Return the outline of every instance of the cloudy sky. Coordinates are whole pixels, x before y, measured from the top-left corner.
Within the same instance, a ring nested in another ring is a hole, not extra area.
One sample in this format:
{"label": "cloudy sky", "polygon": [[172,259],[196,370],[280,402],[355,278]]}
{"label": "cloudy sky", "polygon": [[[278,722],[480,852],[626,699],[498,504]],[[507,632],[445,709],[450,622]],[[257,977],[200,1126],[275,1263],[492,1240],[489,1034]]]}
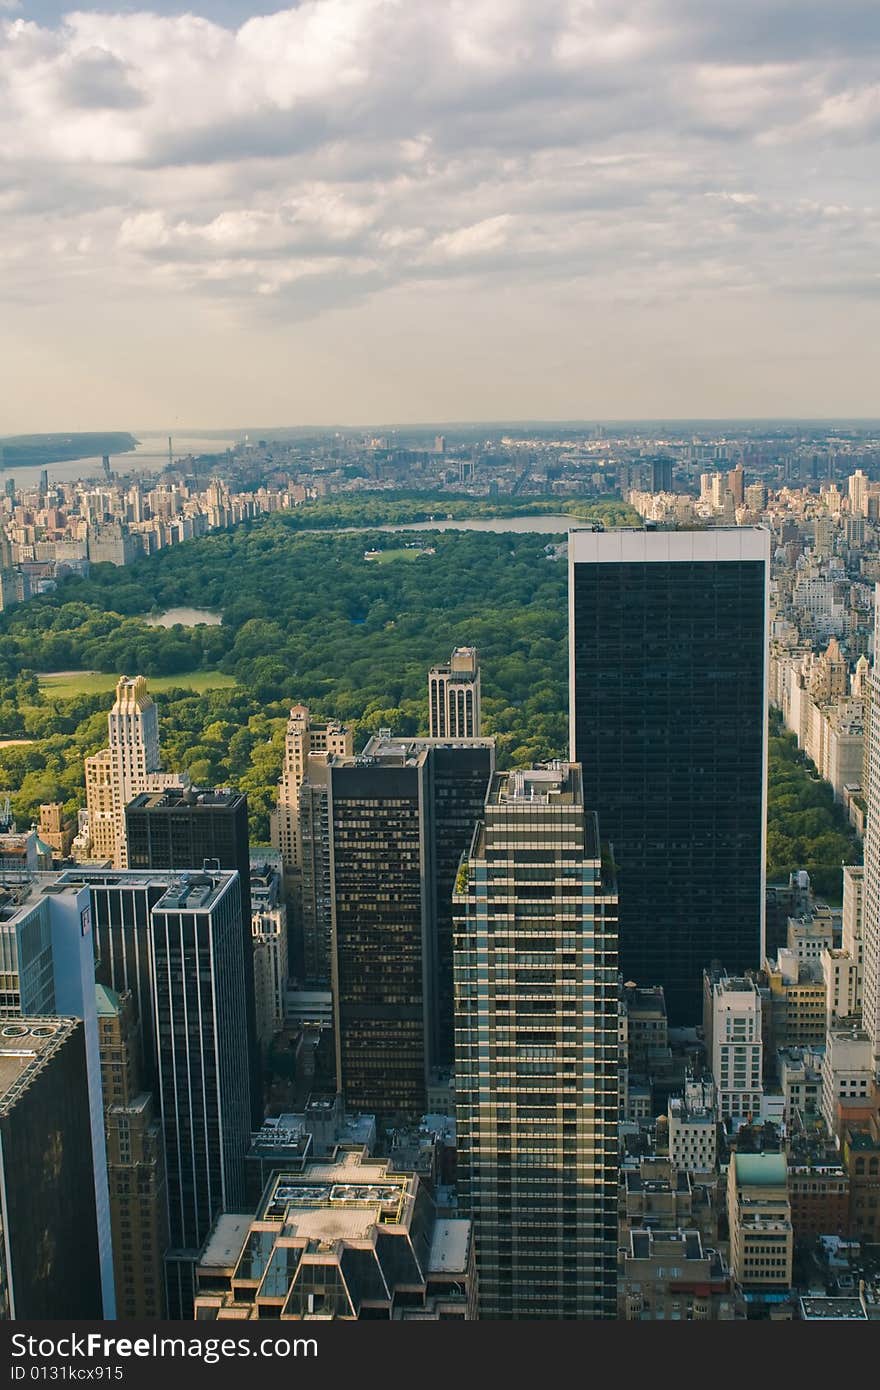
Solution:
{"label": "cloudy sky", "polygon": [[0,434],[23,430],[663,416],[880,416],[880,5],[877,0],[308,0],[281,10],[240,0],[196,0],[193,12],[165,0],[145,9],[127,0],[71,8],[58,0],[0,0]]}

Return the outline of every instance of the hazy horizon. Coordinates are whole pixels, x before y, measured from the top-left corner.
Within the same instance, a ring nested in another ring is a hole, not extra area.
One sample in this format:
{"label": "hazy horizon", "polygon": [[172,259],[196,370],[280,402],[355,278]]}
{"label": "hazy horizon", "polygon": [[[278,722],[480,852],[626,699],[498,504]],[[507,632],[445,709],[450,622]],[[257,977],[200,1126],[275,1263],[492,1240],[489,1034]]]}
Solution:
{"label": "hazy horizon", "polygon": [[291,7],[236,0],[155,1],[142,10],[130,0],[0,0],[0,251],[4,385],[0,435],[94,429],[193,430],[183,421],[249,419],[291,419],[287,428],[389,428],[441,423],[876,419],[880,206],[870,169],[880,167],[880,9],[873,0],[739,0],[435,0],[305,0]]}

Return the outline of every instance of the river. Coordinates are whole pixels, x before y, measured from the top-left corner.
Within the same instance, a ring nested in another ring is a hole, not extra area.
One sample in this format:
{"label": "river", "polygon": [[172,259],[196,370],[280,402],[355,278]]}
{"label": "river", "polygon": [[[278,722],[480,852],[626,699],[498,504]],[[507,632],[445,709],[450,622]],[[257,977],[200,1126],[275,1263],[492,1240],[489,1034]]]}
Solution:
{"label": "river", "polygon": [[[158,474],[168,464],[168,434],[152,432],[139,435],[137,448],[111,456],[111,469],[120,473],[135,471],[151,474]],[[45,465],[50,484],[54,482],[103,477],[102,458],[98,456]],[[234,446],[236,441],[230,438],[214,439],[189,435],[172,436],[172,453],[175,461],[190,455],[221,453]],[[18,488],[38,485],[43,466],[17,467],[12,466],[2,472],[3,481],[13,478]]]}

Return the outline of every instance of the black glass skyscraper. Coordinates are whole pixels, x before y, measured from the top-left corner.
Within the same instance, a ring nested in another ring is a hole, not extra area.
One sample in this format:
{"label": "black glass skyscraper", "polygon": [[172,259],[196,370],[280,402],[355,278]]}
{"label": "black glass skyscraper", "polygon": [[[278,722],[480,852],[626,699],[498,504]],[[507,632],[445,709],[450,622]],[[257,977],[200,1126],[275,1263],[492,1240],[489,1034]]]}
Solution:
{"label": "black glass skyscraper", "polygon": [[596,809],[604,837],[613,843],[619,894],[619,953],[623,976],[641,985],[663,984],[671,1023],[695,1023],[700,1015],[702,970],[715,958],[732,973],[760,965],[764,903],[767,611],[770,533],[760,528],[716,528],[703,531],[572,531],[569,540],[570,672],[570,744],[572,757],[582,764],[585,802]]}
{"label": "black glass skyscraper", "polygon": [[252,1122],[259,1126],[263,1117],[261,1069],[257,1039],[253,968],[253,939],[250,882],[250,858],[247,797],[235,790],[190,788],[141,793],[126,806],[125,817],[128,866],[132,869],[190,870],[201,871],[206,862],[222,869],[237,869],[242,908],[241,921],[246,1005],[247,1009]]}

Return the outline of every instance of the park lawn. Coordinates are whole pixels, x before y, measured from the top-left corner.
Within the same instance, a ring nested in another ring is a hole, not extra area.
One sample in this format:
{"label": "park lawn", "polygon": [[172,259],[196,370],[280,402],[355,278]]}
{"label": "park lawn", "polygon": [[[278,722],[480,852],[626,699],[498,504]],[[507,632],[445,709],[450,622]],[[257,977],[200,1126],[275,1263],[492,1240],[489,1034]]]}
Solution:
{"label": "park lawn", "polygon": [[[91,671],[75,672],[61,672],[39,674],[39,686],[44,695],[51,698],[68,699],[79,695],[113,693],[119,676],[115,674]],[[147,676],[148,687],[151,693],[161,692],[173,688],[188,689],[200,694],[213,689],[233,687],[236,683],[233,676],[216,671],[197,670],[192,672],[158,676]]]}
{"label": "park lawn", "polygon": [[371,561],[381,564],[386,564],[398,559],[415,560],[428,553],[420,548],[399,548],[388,550],[383,550],[366,557]]}

